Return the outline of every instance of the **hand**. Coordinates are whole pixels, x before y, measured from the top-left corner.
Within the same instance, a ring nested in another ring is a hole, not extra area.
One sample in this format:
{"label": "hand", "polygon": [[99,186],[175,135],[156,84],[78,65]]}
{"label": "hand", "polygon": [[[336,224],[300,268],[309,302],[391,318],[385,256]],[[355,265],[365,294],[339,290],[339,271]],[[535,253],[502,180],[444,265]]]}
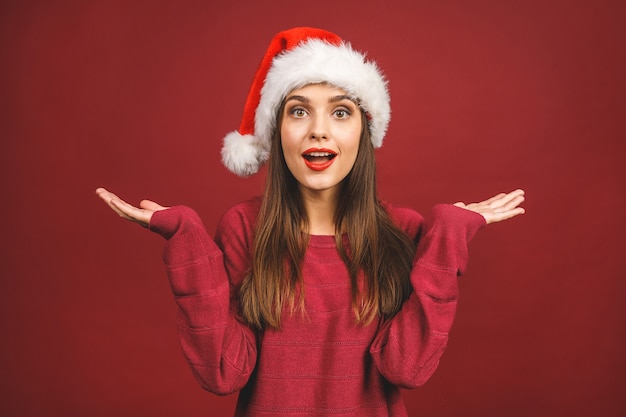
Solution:
{"label": "hand", "polygon": [[140,202],[139,207],[136,207],[119,198],[119,197],[103,188],[98,188],[95,193],[115,212],[121,217],[125,219],[139,224],[144,227],[148,227],[151,219],[154,212],[167,209],[169,207],[164,207],[150,200],[144,200]]}
{"label": "hand", "polygon": [[484,201],[477,203],[465,204],[461,202],[454,203],[455,206],[470,210],[482,215],[485,219],[487,224],[502,221],[525,213],[525,210],[519,206],[525,199],[523,190],[518,189],[509,193],[502,193]]}

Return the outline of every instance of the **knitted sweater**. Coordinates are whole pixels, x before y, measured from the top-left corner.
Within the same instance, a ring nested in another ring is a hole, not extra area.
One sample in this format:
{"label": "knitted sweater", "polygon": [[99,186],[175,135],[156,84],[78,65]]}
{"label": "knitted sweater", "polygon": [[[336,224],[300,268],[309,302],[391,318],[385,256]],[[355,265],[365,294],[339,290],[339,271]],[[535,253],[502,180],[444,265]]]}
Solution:
{"label": "knitted sweater", "polygon": [[435,206],[432,222],[427,225],[418,213],[410,209],[386,206],[393,221],[419,244],[410,277],[414,291],[393,318],[375,320],[369,325],[357,324],[352,310],[349,274],[336,249],[333,236],[311,236],[302,268],[305,290],[305,313],[284,311],[281,330],[252,331],[238,316],[237,290],[250,264],[254,228],[260,205],[260,198],[233,206],[221,219],[214,239],[210,238],[197,214],[188,207],[178,206],[154,214],[149,228],[167,239],[164,260],[178,309],[178,330],[183,351],[194,375],[203,388],[219,395],[240,391],[235,417],[267,417],[358,416],[407,417],[399,387],[410,388],[423,384],[434,372],[448,340],[448,334],[454,318],[458,293],[457,278],[464,270],[467,260],[467,243],[485,223],[481,215],[450,205]]}

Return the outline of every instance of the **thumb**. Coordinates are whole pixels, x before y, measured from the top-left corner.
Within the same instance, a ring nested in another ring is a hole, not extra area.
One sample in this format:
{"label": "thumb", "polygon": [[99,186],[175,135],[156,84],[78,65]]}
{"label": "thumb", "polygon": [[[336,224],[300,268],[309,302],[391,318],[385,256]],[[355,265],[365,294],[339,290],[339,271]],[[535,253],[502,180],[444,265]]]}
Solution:
{"label": "thumb", "polygon": [[139,205],[140,208],[152,211],[158,211],[167,209],[169,207],[166,207],[162,206],[155,202],[150,200],[142,200]]}

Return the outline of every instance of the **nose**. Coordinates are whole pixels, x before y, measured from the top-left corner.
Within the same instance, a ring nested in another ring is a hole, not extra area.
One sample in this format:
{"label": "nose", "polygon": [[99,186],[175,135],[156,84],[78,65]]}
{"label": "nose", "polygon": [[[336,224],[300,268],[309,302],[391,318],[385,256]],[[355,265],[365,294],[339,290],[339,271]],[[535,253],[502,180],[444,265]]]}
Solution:
{"label": "nose", "polygon": [[329,129],[327,124],[327,120],[324,116],[320,115],[316,115],[311,118],[311,128],[309,138],[317,140],[323,139],[327,139],[329,135]]}

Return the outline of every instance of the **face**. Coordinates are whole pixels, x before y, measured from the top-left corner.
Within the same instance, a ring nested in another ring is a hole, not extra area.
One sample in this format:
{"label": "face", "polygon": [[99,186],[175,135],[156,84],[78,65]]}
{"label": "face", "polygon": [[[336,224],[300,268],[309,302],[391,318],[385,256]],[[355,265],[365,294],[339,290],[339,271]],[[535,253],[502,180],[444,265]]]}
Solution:
{"label": "face", "polygon": [[294,90],[287,95],[280,128],[282,149],[288,168],[299,184],[301,191],[308,193],[337,193],[341,182],[351,170],[357,157],[362,126],[360,109],[356,103],[350,99],[344,90],[323,84],[313,84]]}

